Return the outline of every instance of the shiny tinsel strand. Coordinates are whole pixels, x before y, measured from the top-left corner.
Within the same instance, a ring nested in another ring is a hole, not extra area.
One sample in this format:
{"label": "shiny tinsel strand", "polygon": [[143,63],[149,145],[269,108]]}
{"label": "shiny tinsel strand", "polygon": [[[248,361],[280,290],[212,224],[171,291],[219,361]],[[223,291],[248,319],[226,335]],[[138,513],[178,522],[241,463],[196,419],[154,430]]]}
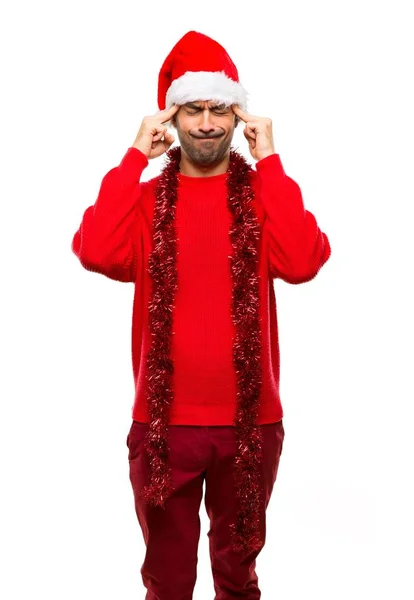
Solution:
{"label": "shiny tinsel strand", "polygon": [[[258,246],[260,227],[253,205],[253,193],[250,177],[251,167],[237,151],[231,148],[227,181],[228,207],[232,215],[232,225],[229,233],[233,249],[229,266],[233,283],[231,312],[236,331],[233,349],[233,360],[237,378],[237,404],[235,423],[238,450],[234,465],[235,492],[239,503],[236,522],[230,525],[233,551],[238,552],[250,552],[260,548],[259,513],[263,510],[259,463],[262,459],[262,445],[261,428],[256,424],[262,382],[261,359],[261,338],[259,308]],[[168,426],[170,410],[173,399],[172,380],[174,369],[171,353],[174,299],[178,283],[177,264],[177,238],[174,224],[178,189],[178,175],[182,149],[178,146],[167,151],[167,161],[161,173],[156,192],[153,223],[153,250],[149,259],[149,272],[153,282],[153,291],[149,306],[149,325],[152,338],[150,351],[147,356],[148,407],[150,426],[144,445],[149,457],[151,483],[142,490],[142,497],[153,504],[165,507],[165,502],[174,489],[168,459]]]}
{"label": "shiny tinsel strand", "polygon": [[250,183],[250,167],[241,155],[232,151],[228,180],[228,205],[233,218],[230,236],[234,254],[230,257],[231,274],[233,279],[232,316],[237,332],[233,347],[233,359],[238,381],[237,400],[237,407],[235,419],[238,452],[235,459],[235,483],[239,506],[236,522],[230,526],[234,552],[258,550],[261,546],[259,526],[260,504],[262,500],[259,463],[262,458],[262,445],[261,430],[256,424],[262,382],[261,359],[261,343],[259,305],[258,253],[256,241],[260,236],[260,228],[253,206],[253,193]]}

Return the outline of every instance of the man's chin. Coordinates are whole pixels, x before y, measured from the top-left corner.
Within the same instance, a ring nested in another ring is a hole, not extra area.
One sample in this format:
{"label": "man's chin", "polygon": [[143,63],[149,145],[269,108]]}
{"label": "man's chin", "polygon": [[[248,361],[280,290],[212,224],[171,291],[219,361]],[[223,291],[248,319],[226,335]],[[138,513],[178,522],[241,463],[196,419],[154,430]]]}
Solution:
{"label": "man's chin", "polygon": [[205,165],[203,166],[214,164],[219,162],[216,156],[207,156],[199,155],[195,156],[190,154],[190,158],[193,163],[199,165]]}
{"label": "man's chin", "polygon": [[193,162],[200,164],[210,164],[219,161],[219,152],[208,145],[203,149],[202,144],[198,144],[198,146],[195,150],[193,147],[185,149],[188,156]]}

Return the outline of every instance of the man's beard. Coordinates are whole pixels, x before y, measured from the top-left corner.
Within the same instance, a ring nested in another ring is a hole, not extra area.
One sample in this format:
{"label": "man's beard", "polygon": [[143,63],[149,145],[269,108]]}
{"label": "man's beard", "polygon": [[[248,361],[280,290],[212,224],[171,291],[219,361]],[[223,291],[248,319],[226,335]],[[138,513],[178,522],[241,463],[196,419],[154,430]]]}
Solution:
{"label": "man's beard", "polygon": [[191,137],[191,135],[182,133],[180,129],[177,128],[177,132],[181,146],[193,163],[201,165],[219,164],[225,158],[231,144],[231,138],[223,134],[219,137],[210,137],[206,136],[206,141],[198,141],[196,137]]}

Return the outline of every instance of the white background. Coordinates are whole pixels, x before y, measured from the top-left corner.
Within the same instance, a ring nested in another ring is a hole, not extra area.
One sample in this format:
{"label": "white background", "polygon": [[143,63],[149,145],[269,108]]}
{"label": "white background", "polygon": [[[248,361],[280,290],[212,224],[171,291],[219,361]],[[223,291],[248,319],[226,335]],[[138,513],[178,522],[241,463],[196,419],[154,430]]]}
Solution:
{"label": "white background", "polygon": [[[408,2],[328,1],[239,2],[189,3],[75,0],[64,2],[3,3],[1,14],[2,85],[1,104],[1,237],[2,292],[1,329],[2,357],[0,435],[1,451],[1,597],[7,600],[34,598],[48,600],[145,598],[140,572],[145,547],[133,504],[125,441],[130,426],[133,391],[130,338],[133,287],[84,270],[70,248],[85,208],[95,202],[103,175],[119,163],[135,137],[144,115],[156,113],[158,72],[169,51],[192,28],[213,37],[227,49],[249,94],[249,113],[272,118],[275,144],[287,174],[299,183],[305,204],[329,238],[333,255],[313,281],[297,286],[275,280],[281,348],[281,392],[286,436],[279,472],[267,514],[267,542],[256,563],[263,600],[325,600],[412,599],[413,533],[412,307],[413,105],[413,35]],[[207,517],[202,502],[198,573],[194,599],[215,598],[208,554]],[[254,165],[240,124],[232,141]],[[149,163],[142,180],[156,176],[165,160],[161,157]]]}

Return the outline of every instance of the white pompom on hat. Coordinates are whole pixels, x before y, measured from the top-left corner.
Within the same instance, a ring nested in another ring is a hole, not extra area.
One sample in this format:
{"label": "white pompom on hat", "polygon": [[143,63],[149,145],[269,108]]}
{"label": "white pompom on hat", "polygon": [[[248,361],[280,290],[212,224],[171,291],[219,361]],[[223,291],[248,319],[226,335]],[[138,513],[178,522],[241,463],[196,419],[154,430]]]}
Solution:
{"label": "white pompom on hat", "polygon": [[210,100],[222,103],[228,106],[236,102],[242,110],[247,111],[247,101],[248,91],[240,84],[237,68],[225,49],[217,42],[204,34],[194,31],[189,31],[175,45],[165,60],[159,72],[158,87],[158,105],[160,110],[168,109],[174,104],[182,105],[188,102],[202,100]]}

